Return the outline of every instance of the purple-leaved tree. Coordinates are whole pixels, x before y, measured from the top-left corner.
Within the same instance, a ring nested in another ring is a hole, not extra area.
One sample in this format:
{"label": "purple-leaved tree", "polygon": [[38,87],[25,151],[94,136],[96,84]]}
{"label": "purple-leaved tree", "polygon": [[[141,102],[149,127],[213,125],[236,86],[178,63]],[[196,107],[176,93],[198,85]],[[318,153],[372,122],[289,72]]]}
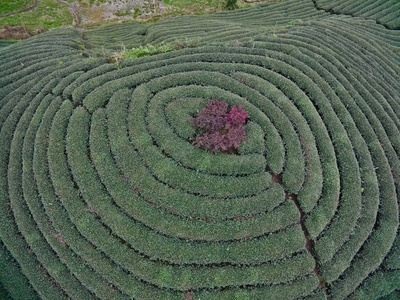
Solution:
{"label": "purple-leaved tree", "polygon": [[214,153],[220,151],[230,153],[234,152],[245,139],[245,133],[244,124],[249,116],[241,105],[229,107],[227,103],[213,99],[210,99],[207,104],[206,107],[199,111],[196,116],[189,119],[192,125],[199,131],[199,135],[195,138],[194,143],[195,147],[201,147]]}

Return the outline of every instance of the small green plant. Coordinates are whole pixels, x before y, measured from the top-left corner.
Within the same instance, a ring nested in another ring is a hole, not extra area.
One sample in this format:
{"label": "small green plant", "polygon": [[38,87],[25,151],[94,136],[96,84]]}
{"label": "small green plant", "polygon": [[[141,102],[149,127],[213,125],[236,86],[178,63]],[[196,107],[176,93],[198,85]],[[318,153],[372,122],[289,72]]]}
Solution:
{"label": "small green plant", "polygon": [[285,25],[285,28],[289,28],[288,29],[299,23],[300,23],[304,22],[300,19],[295,19],[289,22],[289,23]]}
{"label": "small green plant", "polygon": [[226,9],[230,10],[234,10],[234,9],[238,8],[237,0],[227,0],[226,5]]}
{"label": "small green plant", "polygon": [[318,275],[318,278],[322,286],[325,287],[327,284],[326,280],[325,279],[325,278],[320,275]]}
{"label": "small green plant", "polygon": [[135,19],[142,13],[140,9],[136,8],[134,9],[133,18]]}
{"label": "small green plant", "polygon": [[174,48],[169,44],[156,45],[156,46],[149,44],[143,47],[144,46],[142,46],[128,50],[123,51],[123,57],[126,58],[135,58],[147,56],[162,53],[168,52],[174,50]]}

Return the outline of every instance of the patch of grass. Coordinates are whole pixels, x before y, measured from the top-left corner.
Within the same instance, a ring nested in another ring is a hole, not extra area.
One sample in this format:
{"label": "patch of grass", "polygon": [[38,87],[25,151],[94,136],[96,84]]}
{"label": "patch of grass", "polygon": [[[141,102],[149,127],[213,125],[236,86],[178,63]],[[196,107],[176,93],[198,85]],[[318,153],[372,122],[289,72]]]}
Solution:
{"label": "patch of grass", "polygon": [[28,8],[33,5],[35,1],[33,0],[15,0],[11,1],[5,0],[4,1],[0,1],[0,17],[7,15],[7,14],[15,12]]}
{"label": "patch of grass", "polygon": [[290,28],[296,25],[297,24],[304,22],[300,19],[295,19],[291,21],[285,25],[285,28],[289,29]]}
{"label": "patch of grass", "polygon": [[153,46],[155,45],[148,44],[148,45],[130,49],[131,50],[125,50],[123,53],[123,57],[126,58],[135,58],[152,55],[162,53],[168,52],[174,50],[174,49],[171,44],[164,44]]}
{"label": "patch of grass", "polygon": [[72,16],[67,6],[59,2],[52,0],[40,0],[37,8],[34,11],[18,14],[0,19],[0,25],[4,25],[7,24],[12,26],[16,26],[24,24],[28,30],[35,31],[40,28],[47,29],[45,30],[59,27],[63,25],[71,25],[73,20]]}
{"label": "patch of grass", "polygon": [[[187,48],[193,48],[198,47],[199,44],[194,40],[187,39],[180,41],[176,41],[172,43],[168,43],[164,44],[165,43],[155,45],[149,44],[126,50],[127,49],[123,49],[122,52],[116,52],[111,55],[110,61],[118,63],[119,61],[123,59],[136,58],[148,56],[172,51]],[[107,54],[105,56],[109,55],[111,54]]]}

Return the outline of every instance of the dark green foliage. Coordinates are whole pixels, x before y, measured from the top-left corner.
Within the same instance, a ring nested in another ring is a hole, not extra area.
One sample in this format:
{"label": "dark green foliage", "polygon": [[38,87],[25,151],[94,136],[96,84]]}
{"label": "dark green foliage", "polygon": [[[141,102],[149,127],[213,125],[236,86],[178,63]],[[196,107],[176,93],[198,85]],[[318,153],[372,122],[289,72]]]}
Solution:
{"label": "dark green foliage", "polygon": [[400,29],[400,24],[399,22],[400,18],[400,3],[396,0],[374,0],[376,1],[368,0],[364,0],[348,1],[344,4],[343,1],[336,0],[332,1],[324,0],[317,0],[316,3],[317,7],[322,9],[335,11],[333,12],[343,14],[363,17],[376,20],[380,24],[382,24],[391,29]]}
{"label": "dark green foliage", "polygon": [[238,0],[227,0],[226,3],[226,9],[230,10],[234,10],[234,9],[238,8],[237,1]]}
{"label": "dark green foliage", "polygon": [[[399,243],[400,137],[399,75],[400,71],[400,36],[398,31],[385,29],[398,21],[394,1],[316,1],[317,7],[364,18],[330,14],[314,8],[311,0],[289,0],[205,16],[175,18],[151,24],[116,24],[78,34],[74,29],[60,29],[0,49],[0,294],[18,299],[308,299],[393,299],[398,297],[400,249]],[[205,107],[208,99],[216,99],[244,109],[251,118],[245,126],[246,141],[238,147],[236,155],[209,152],[194,147],[189,140],[196,132],[187,119]],[[170,52],[113,63],[110,54],[123,48],[121,42],[129,48],[161,43],[197,45]]]}
{"label": "dark green foliage", "polygon": [[30,285],[27,279],[18,267],[18,263],[14,260],[11,254],[3,243],[0,240],[0,298],[5,300],[20,299],[30,299],[34,300],[39,299],[38,296],[34,291]]}
{"label": "dark green foliage", "polygon": [[12,299],[9,295],[7,291],[3,286],[3,285],[0,284],[0,298],[6,300]]}
{"label": "dark green foliage", "polygon": [[16,43],[16,41],[2,40],[0,38],[0,48],[6,47],[11,45],[15,43]]}

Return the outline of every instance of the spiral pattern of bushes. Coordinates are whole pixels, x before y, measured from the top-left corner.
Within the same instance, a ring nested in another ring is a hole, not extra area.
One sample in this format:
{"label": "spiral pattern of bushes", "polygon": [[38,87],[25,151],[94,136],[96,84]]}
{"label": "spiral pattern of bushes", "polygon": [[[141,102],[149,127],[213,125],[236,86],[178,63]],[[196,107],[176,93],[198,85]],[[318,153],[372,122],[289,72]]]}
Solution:
{"label": "spiral pattern of bushes", "polygon": [[[24,287],[15,297],[35,298],[52,299],[247,299],[343,299],[351,296],[357,299],[374,299],[396,293],[400,286],[399,192],[400,114],[400,35],[398,31],[385,29],[374,21],[320,13],[309,0],[302,3],[311,6],[309,17],[277,34],[268,27],[230,45],[208,45],[204,39],[201,47],[180,50],[139,59],[110,63],[106,59],[91,57],[90,50],[82,50],[82,43],[90,44],[93,40],[83,40],[74,29],[61,29],[0,49],[0,221],[1,253],[5,266]],[[215,154],[193,147],[189,140],[195,133],[188,120],[212,98],[242,106],[250,116],[246,126],[246,142],[238,149],[239,155]],[[271,14],[296,2],[272,4]],[[246,15],[269,6],[242,11]],[[209,18],[229,18],[227,13]],[[148,26],[147,33],[157,28]]]}

